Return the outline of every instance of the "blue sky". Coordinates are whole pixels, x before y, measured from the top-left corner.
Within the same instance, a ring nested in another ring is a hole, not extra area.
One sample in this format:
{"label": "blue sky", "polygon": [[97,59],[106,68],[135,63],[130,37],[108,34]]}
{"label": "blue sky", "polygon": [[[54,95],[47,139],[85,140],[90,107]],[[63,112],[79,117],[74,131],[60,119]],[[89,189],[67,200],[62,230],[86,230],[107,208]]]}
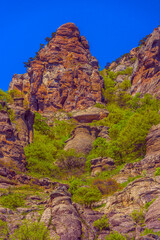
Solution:
{"label": "blue sky", "polygon": [[107,0],[82,0],[78,1],[66,0],[44,0],[26,0],[28,1],[18,0],[1,0],[0,7],[1,12],[0,17],[0,29],[1,33],[0,42],[0,88],[6,91],[14,73],[26,73],[26,68],[24,68],[23,62],[28,60],[29,57],[34,57],[35,53],[39,49],[40,43],[45,43],[44,39],[52,33],[56,31],[58,27],[67,22],[74,22],[80,30],[81,35],[85,36],[89,42],[91,54],[98,59],[100,67],[103,68],[107,62],[111,62],[123,54],[130,51],[134,47],[138,45],[139,40],[152,32],[154,28],[160,25],[160,0],[126,0],[128,1],[120,0],[109,1]]}

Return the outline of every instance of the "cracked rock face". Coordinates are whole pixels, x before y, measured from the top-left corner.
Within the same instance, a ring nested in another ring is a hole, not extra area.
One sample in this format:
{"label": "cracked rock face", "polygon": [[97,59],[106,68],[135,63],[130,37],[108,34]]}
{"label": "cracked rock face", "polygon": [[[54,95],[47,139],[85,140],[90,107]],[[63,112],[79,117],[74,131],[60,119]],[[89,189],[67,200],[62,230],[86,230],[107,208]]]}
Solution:
{"label": "cracked rock face", "polygon": [[160,98],[160,89],[159,85],[160,75],[160,26],[159,28],[155,28],[152,34],[150,34],[150,35],[146,41],[145,45],[142,46],[138,54],[138,59],[137,66],[134,73],[132,77],[132,87],[131,91],[133,95],[139,92],[143,94],[148,93],[149,93]]}
{"label": "cracked rock face", "polygon": [[27,94],[29,101],[32,110],[43,112],[51,112],[59,109],[63,109],[67,111],[70,111],[74,109],[84,109],[95,104],[96,101],[101,101],[102,97],[101,90],[103,86],[103,80],[98,71],[99,67],[97,59],[90,54],[88,42],[83,35],[81,37],[79,31],[75,24],[71,23],[67,23],[58,28],[56,35],[43,49],[39,51],[37,59],[31,62],[31,66],[28,70],[28,74],[15,74],[10,85],[9,90],[13,89],[17,89]]}

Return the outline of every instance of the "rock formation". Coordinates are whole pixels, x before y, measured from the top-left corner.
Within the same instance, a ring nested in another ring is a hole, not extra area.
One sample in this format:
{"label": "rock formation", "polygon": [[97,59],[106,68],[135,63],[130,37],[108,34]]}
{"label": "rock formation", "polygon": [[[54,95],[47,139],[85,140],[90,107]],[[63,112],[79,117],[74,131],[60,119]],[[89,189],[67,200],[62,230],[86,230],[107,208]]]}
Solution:
{"label": "rock formation", "polygon": [[12,125],[9,117],[7,111],[3,110],[0,113],[0,123],[1,121],[0,128],[0,162],[1,166],[3,166],[11,168],[20,168],[24,169],[25,163],[25,157],[24,153],[23,146],[19,140],[14,132],[14,129]]}
{"label": "rock formation", "polygon": [[[23,147],[32,142],[33,140],[33,129],[34,117],[34,113],[29,110],[26,110],[22,107],[16,106],[15,104],[6,106],[2,103],[6,108],[7,110],[3,109],[0,113],[0,123],[1,121],[0,130],[0,158],[1,166],[4,166],[8,168],[15,169],[21,168],[23,171],[25,168],[26,163],[25,159],[25,156]],[[15,120],[11,122],[9,114],[12,112],[14,119]]]}
{"label": "rock formation", "polygon": [[138,56],[136,63],[135,70],[133,73],[132,80],[132,86],[131,90],[132,94],[134,94],[138,92],[143,93],[141,94],[149,93],[160,98],[160,89],[159,85],[160,73],[160,27],[154,29],[153,33],[150,34],[144,45],[143,44],[139,51]]}
{"label": "rock formation", "polygon": [[84,36],[80,36],[78,28],[72,23],[67,23],[58,28],[56,35],[43,49],[38,52],[37,59],[31,62],[31,66],[27,70],[28,74],[15,74],[9,88],[10,89],[17,89],[21,91],[25,94],[27,94],[30,104],[32,110],[43,112],[52,112],[61,109],[68,111],[75,109],[84,109],[95,104],[97,102],[102,100],[101,90],[103,86],[103,80],[98,71],[98,62],[95,57],[91,56],[88,43]]}

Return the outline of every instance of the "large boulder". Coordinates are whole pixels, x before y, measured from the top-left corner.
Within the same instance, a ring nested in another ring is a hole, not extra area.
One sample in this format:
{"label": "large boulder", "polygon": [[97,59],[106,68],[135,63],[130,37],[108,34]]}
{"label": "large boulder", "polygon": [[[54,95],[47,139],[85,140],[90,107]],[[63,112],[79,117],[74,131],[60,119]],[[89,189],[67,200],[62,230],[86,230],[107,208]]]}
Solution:
{"label": "large boulder", "polygon": [[76,120],[81,123],[90,123],[94,120],[99,120],[103,119],[103,118],[108,116],[109,112],[105,109],[103,109],[92,106],[93,107],[90,107],[84,110],[82,110],[76,111],[78,110],[72,111],[72,118]]}
{"label": "large boulder", "polygon": [[65,151],[72,149],[76,149],[74,150],[78,153],[82,153],[87,154],[91,151],[93,142],[97,137],[101,130],[96,127],[84,125],[79,125],[74,129],[72,133],[72,137],[66,141],[66,146],[65,144],[64,150],[67,150]]}

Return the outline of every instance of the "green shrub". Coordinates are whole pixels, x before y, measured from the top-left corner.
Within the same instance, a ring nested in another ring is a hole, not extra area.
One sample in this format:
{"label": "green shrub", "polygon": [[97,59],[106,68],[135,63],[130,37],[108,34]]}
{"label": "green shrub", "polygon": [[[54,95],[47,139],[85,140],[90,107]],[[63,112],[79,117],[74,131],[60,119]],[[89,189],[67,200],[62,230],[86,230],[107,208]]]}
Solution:
{"label": "green shrub", "polygon": [[145,207],[146,211],[149,207],[156,199],[154,199],[151,201],[146,203],[144,207]]}
{"label": "green shrub", "polygon": [[35,130],[39,131],[44,134],[47,134],[49,130],[49,127],[47,123],[46,124],[47,119],[42,116],[39,113],[35,112],[34,126],[33,124],[33,126]]}
{"label": "green shrub", "polygon": [[49,232],[47,228],[44,223],[34,222],[24,221],[20,226],[19,228],[15,230],[14,234],[12,235],[10,239],[13,240],[51,240],[51,238],[49,236]]}
{"label": "green shrub", "polygon": [[[61,121],[55,120],[53,127],[49,127],[47,123],[47,119],[43,117],[38,113],[35,114],[34,132],[34,136],[33,143],[24,148],[27,162],[27,169],[33,176],[40,177],[44,176],[49,177],[56,177],[60,175],[60,168],[56,165],[56,160],[61,159],[61,163],[66,163],[62,167],[69,168],[71,164],[68,160],[72,158],[72,164],[76,165],[76,159],[79,160],[79,158],[73,157],[74,153],[72,152],[66,153],[63,149],[66,141],[70,136],[71,132],[74,127],[74,123],[71,121]],[[61,157],[60,159],[60,155],[62,155]],[[78,164],[80,164],[80,160],[79,162]]]}
{"label": "green shrub", "polygon": [[8,236],[9,232],[7,223],[4,221],[3,222],[0,218],[0,238],[1,240],[8,239]]}
{"label": "green shrub", "polygon": [[22,194],[16,193],[11,193],[13,192],[9,193],[10,194],[6,195],[1,196],[0,201],[1,205],[4,207],[12,209],[16,209],[17,207],[21,207],[25,206],[25,202],[24,198],[25,196],[20,195]]}
{"label": "green shrub", "polygon": [[81,179],[75,178],[71,180],[70,183],[69,191],[71,194],[75,194],[75,193],[79,187],[81,187],[84,183]]}
{"label": "green shrub", "polygon": [[12,97],[7,93],[9,92],[4,92],[4,91],[0,89],[0,100],[5,101],[3,102],[9,103],[13,102]]}
{"label": "green shrub", "polygon": [[73,196],[73,201],[74,201],[81,204],[85,205],[85,206],[90,208],[91,207],[93,203],[97,202],[101,199],[102,195],[98,188],[94,187],[81,187],[76,190],[74,195]]}
{"label": "green shrub", "polygon": [[152,231],[154,230],[152,229],[145,228],[145,229],[141,234],[141,236],[146,236],[144,235],[152,234],[156,235],[160,237],[160,231],[156,232]]}
{"label": "green shrub", "polygon": [[93,226],[97,228],[98,228],[99,231],[106,230],[110,229],[109,228],[109,224],[108,219],[106,215],[105,215],[103,216],[102,217],[102,218],[97,220],[93,222]]}
{"label": "green shrub", "polygon": [[160,167],[159,167],[157,168],[156,168],[155,172],[155,176],[159,176],[160,174]]}
{"label": "green shrub", "polygon": [[126,240],[128,239],[121,234],[116,231],[114,231],[114,232],[109,234],[106,238],[106,240]]}
{"label": "green shrub", "polygon": [[62,169],[66,169],[81,168],[83,165],[84,167],[84,155],[80,153],[76,153],[75,149],[71,149],[67,151],[63,150],[60,150],[57,154],[57,162],[58,166]]}
{"label": "green shrub", "polygon": [[131,215],[131,216],[134,222],[135,221],[137,223],[142,225],[143,223],[144,225],[144,217],[145,219],[144,214],[142,208],[141,210],[137,211],[139,210],[134,210]]}

